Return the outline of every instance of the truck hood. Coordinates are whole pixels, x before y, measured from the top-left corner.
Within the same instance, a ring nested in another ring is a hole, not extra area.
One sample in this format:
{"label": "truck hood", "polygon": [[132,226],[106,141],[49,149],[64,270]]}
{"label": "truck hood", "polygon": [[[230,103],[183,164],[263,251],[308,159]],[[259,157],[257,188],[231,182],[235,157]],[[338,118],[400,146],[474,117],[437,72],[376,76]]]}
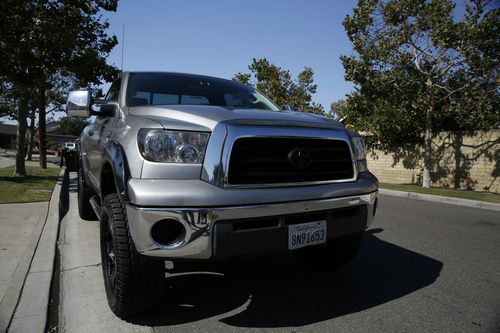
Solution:
{"label": "truck hood", "polygon": [[248,125],[309,127],[318,128],[324,128],[340,130],[344,130],[344,126],[331,118],[317,115],[298,112],[286,111],[273,111],[257,109],[241,109],[224,107],[203,105],[169,105],[167,106],[150,106],[130,107],[128,110],[129,114],[144,117],[155,121],[161,124],[165,129],[212,131],[218,123],[222,122],[236,124]]}

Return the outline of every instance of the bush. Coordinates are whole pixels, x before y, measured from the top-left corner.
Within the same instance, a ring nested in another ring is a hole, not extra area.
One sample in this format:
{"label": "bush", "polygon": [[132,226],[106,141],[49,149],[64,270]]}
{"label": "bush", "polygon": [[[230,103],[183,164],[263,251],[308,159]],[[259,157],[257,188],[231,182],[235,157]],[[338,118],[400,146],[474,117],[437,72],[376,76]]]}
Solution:
{"label": "bush", "polygon": [[54,151],[58,149],[59,145],[57,142],[50,140],[46,142],[46,147],[50,150]]}

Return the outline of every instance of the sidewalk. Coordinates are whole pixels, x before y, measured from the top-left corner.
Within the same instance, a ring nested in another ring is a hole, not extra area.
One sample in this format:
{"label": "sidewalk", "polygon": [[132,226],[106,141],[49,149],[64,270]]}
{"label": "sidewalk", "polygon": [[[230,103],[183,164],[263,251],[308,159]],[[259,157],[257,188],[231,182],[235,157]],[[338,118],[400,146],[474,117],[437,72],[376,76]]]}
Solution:
{"label": "sidewalk", "polygon": [[3,332],[10,319],[9,313],[11,313],[16,304],[23,285],[24,279],[29,269],[31,261],[33,255],[41,233],[46,220],[49,202],[36,202],[32,203],[10,204],[0,204],[0,304],[0,332]]}
{"label": "sidewalk", "polygon": [[500,211],[500,204],[482,201],[472,200],[452,197],[442,196],[430,194],[425,194],[413,192],[402,191],[386,189],[381,188],[378,192],[382,195],[386,195],[390,196],[407,198],[412,199],[423,201],[428,201],[448,204],[466,207],[474,208],[491,210],[496,211]]}
{"label": "sidewalk", "polygon": [[0,304],[0,333],[7,331],[12,332],[44,332],[46,328],[50,286],[53,273],[56,243],[59,225],[60,206],[59,205],[64,169],[62,169],[57,183],[51,195],[50,202],[14,204],[0,204],[0,275],[2,279],[2,298]]}
{"label": "sidewalk", "polygon": [[11,278],[19,267],[23,258],[23,254],[31,252],[35,249],[29,247],[31,238],[38,240],[41,230],[40,225],[44,222],[47,215],[48,202],[36,202],[32,203],[12,204],[0,204],[0,268],[0,304],[1,304]]}
{"label": "sidewalk", "polygon": [[11,158],[0,156],[0,168],[1,168],[16,164],[15,163],[15,158]]}
{"label": "sidewalk", "polygon": [[150,327],[133,325],[121,320],[113,314],[108,305],[102,276],[99,237],[99,221],[85,221],[79,218],[77,206],[76,179],[76,173],[70,173],[70,209],[61,222],[59,242],[59,247],[61,255],[60,280],[59,332],[117,332],[121,333],[134,332],[152,332]]}

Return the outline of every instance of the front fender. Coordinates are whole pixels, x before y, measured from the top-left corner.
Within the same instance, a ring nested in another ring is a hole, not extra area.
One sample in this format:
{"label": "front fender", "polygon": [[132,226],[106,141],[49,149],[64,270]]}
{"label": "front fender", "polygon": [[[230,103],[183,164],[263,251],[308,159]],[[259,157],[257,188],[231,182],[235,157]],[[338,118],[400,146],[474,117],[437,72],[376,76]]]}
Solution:
{"label": "front fender", "polygon": [[125,202],[129,202],[129,197],[128,193],[127,184],[130,178],[130,170],[127,161],[124,149],[118,142],[114,141],[110,141],[105,144],[103,152],[103,160],[110,164],[113,172],[114,181],[116,188],[117,192]]}

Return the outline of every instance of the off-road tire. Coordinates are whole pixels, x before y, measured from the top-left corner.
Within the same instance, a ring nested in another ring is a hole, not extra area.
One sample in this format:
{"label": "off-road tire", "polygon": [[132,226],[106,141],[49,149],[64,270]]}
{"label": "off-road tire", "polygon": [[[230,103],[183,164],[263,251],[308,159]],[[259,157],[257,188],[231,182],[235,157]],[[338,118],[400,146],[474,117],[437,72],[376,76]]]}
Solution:
{"label": "off-road tire", "polygon": [[308,266],[311,268],[319,270],[325,269],[334,270],[346,265],[354,259],[360,247],[362,239],[362,233],[353,234],[347,235],[337,239],[329,240],[326,245],[308,247],[293,251],[295,258],[300,264]]}
{"label": "off-road tire", "polygon": [[90,198],[96,194],[87,184],[84,179],[83,171],[79,167],[77,174],[78,174],[77,187],[78,195],[77,193],[78,201],[78,210],[80,218],[87,220],[97,220],[97,217],[90,203]]}
{"label": "off-road tire", "polygon": [[137,252],[129,231],[126,210],[125,206],[116,193],[105,196],[103,203],[100,222],[100,236],[102,268],[107,298],[110,308],[118,317],[125,319],[144,312],[161,303],[165,279],[165,261],[152,259],[141,255]]}

